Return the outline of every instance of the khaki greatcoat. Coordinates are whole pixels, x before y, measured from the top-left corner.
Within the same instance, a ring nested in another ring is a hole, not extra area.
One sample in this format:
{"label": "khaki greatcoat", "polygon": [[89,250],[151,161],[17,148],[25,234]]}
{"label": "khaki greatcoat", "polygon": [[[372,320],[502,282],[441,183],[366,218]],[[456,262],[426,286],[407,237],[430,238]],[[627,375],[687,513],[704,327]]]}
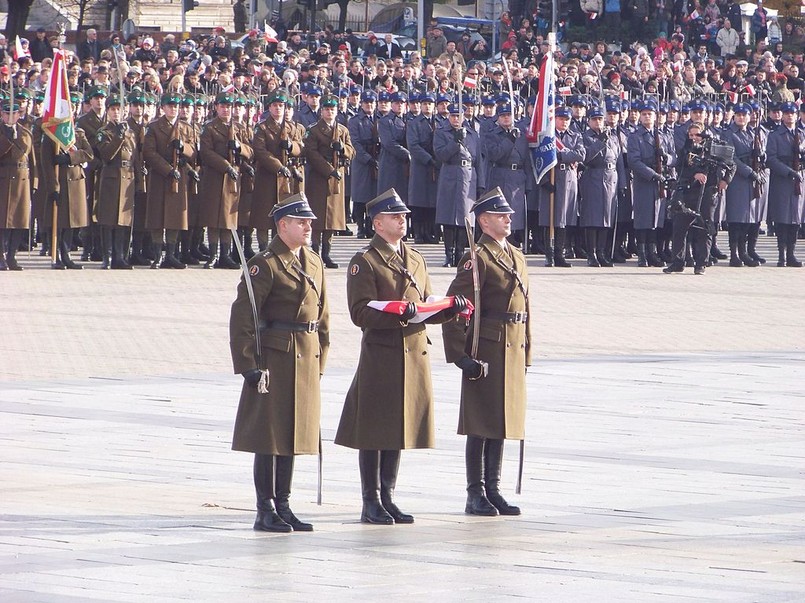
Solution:
{"label": "khaki greatcoat", "polygon": [[59,192],[57,229],[88,227],[90,218],[86,201],[87,187],[85,170],[82,165],[91,162],[94,156],[89,142],[83,130],[76,127],[75,132],[76,143],[69,152],[70,166],[55,165],[56,146],[50,137],[44,136],[42,142],[42,168],[40,172],[43,187],[47,190],[47,200],[43,217],[45,227],[50,228],[52,224],[52,207],[49,196],[54,192]]}
{"label": "khaki greatcoat", "polygon": [[[478,242],[477,262],[481,292],[480,313],[481,317],[480,334],[477,358],[489,363],[489,374],[484,378],[473,382],[462,375],[461,401],[458,434],[497,439],[523,439],[527,397],[525,379],[526,366],[530,365],[530,321],[513,323],[485,317],[484,312],[528,313],[528,279],[525,258],[519,250],[510,245],[511,255],[486,234]],[[465,355],[470,355],[472,334],[472,322],[467,329],[460,319],[443,324],[443,333],[446,358],[448,362],[455,362]],[[448,291],[448,295],[461,294],[473,301],[472,263],[468,252],[460,262],[456,276]],[[523,285],[519,286],[512,272],[518,275]]]}
{"label": "khaki greatcoat", "polygon": [[[351,319],[363,332],[358,368],[347,394],[335,440],[336,444],[358,449],[375,450],[393,450],[434,447],[433,398],[426,327],[424,323],[404,323],[395,315],[368,307],[367,302],[401,300],[421,302],[431,294],[431,285],[425,260],[419,252],[401,242],[402,258],[380,236],[375,235],[369,246],[353,257],[348,268],[347,293]],[[441,312],[426,321],[433,324],[445,322]]]}
{"label": "khaki greatcoat", "polygon": [[[199,190],[199,209],[198,226],[222,229],[237,228],[239,200],[242,186],[242,176],[236,181],[231,179],[226,173],[229,166],[238,169],[237,164],[233,165],[229,160],[229,151],[227,147],[230,137],[228,125],[217,117],[205,123],[202,130],[200,144],[200,152],[201,162],[204,167]],[[235,122],[233,130],[235,139],[241,144],[240,158],[245,161],[251,159],[253,153],[248,134],[248,129],[245,125]]]}
{"label": "khaki greatcoat", "polygon": [[32,135],[30,131],[19,123],[16,128],[17,133],[16,138],[10,138],[5,127],[0,127],[0,229],[26,229],[30,228],[31,206],[31,188],[38,188],[38,175]]}
{"label": "khaki greatcoat", "polygon": [[305,152],[310,168],[309,179],[306,183],[306,195],[313,211],[317,218],[314,222],[314,230],[346,230],[345,202],[344,198],[346,186],[346,168],[341,165],[337,166],[342,178],[338,184],[330,175],[336,167],[333,162],[335,154],[330,145],[336,140],[341,142],[344,147],[343,154],[346,161],[350,162],[355,156],[348,129],[343,125],[336,123],[337,131],[334,135],[333,129],[324,120],[320,120],[310,128],[305,143]]}
{"label": "khaki greatcoat", "polygon": [[[253,195],[249,227],[263,230],[275,228],[273,221],[269,216],[270,211],[277,202],[289,196],[304,191],[304,182],[300,183],[294,178],[286,179],[278,176],[278,170],[285,165],[290,168],[287,161],[283,162],[288,156],[298,158],[304,153],[304,131],[297,128],[295,123],[290,120],[285,120],[284,124],[277,123],[269,116],[266,120],[257,125],[253,142],[253,147],[255,158],[255,191]],[[282,139],[289,140],[293,146],[290,151],[282,151],[279,146]],[[301,166],[295,169],[304,179],[304,170]],[[282,188],[278,192],[278,178]],[[290,187],[290,194],[285,186],[286,182]]]}
{"label": "khaki greatcoat", "polygon": [[183,142],[182,155],[187,163],[195,160],[195,149],[192,144],[192,130],[190,125],[177,119],[176,133],[166,117],[162,116],[148,124],[143,144],[143,157],[148,167],[145,228],[149,230],[159,230],[163,229],[188,230],[188,167],[180,162],[179,169],[181,176],[178,182],[178,192],[174,193],[172,187],[173,179],[169,176],[172,170],[173,152],[171,141],[176,137]]}
{"label": "khaki greatcoat", "polygon": [[128,128],[121,134],[116,124],[107,124],[97,132],[95,146],[103,162],[99,178],[99,188],[96,207],[97,222],[103,226],[115,227],[120,226],[131,227],[133,223],[133,216],[137,175],[141,171],[140,160],[137,150],[136,134]]}
{"label": "khaki greatcoat", "polygon": [[[319,321],[319,332],[300,332],[271,328],[261,329],[261,352],[263,367],[269,370],[270,381],[268,394],[262,394],[244,382],[234,429],[233,450],[275,455],[316,454],[319,450],[320,420],[320,376],[323,372],[329,347],[329,318],[322,260],[306,246],[300,250],[299,263],[309,279],[294,267],[295,257],[280,237],[274,237],[267,251],[258,254],[248,262],[260,320],[267,325],[272,321],[298,322]],[[242,278],[231,310],[230,329],[230,346],[235,374],[258,368],[254,333],[254,321],[245,282]]]}

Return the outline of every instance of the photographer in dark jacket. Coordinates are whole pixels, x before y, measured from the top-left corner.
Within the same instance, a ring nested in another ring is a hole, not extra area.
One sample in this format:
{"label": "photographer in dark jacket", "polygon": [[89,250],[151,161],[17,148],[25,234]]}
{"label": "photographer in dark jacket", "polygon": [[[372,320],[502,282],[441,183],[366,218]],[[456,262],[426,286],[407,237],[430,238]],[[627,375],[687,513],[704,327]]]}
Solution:
{"label": "photographer in dark jacket", "polygon": [[[677,161],[681,168],[676,191],[671,202],[672,224],[672,242],[673,262],[663,270],[664,273],[684,272],[687,236],[690,236],[695,269],[694,274],[704,274],[706,262],[710,254],[712,236],[715,232],[715,213],[717,205],[717,196],[726,189],[735,172],[735,165],[732,159],[716,158],[712,152],[712,141],[707,140],[708,136],[702,123],[694,121],[688,129],[688,138]],[[719,148],[726,146],[719,144]]]}

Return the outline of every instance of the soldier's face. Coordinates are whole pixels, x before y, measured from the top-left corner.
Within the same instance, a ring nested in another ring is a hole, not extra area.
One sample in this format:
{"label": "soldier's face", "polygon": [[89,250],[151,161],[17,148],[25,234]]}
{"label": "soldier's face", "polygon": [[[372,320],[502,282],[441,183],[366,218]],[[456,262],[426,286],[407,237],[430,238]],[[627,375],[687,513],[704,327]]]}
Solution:
{"label": "soldier's face", "polygon": [[118,123],[121,118],[121,107],[118,105],[114,105],[109,107],[106,112],[107,120],[114,123]]}
{"label": "soldier's face", "polygon": [[797,113],[785,112],[782,116],[782,122],[786,127],[791,128],[796,124],[797,118]]}
{"label": "soldier's face", "polygon": [[646,128],[651,130],[654,126],[655,120],[655,116],[654,112],[650,111],[642,111],[640,114],[640,123]]}
{"label": "soldier's face", "polygon": [[434,102],[426,101],[421,103],[421,113],[429,117],[433,114],[435,106]]}
{"label": "soldier's face", "polygon": [[174,104],[168,104],[162,106],[163,113],[167,119],[171,120],[175,119],[178,113],[178,105]]}
{"label": "soldier's face", "polygon": [[556,116],[556,130],[560,132],[565,132],[569,125],[570,119],[566,117]]}
{"label": "soldier's face", "polygon": [[180,118],[187,121],[191,121],[193,114],[193,105],[181,105],[179,111]]}
{"label": "soldier's face", "polygon": [[498,116],[498,121],[499,125],[503,128],[511,128],[513,120],[511,113],[503,113]]}
{"label": "soldier's face", "polygon": [[329,107],[323,107],[321,112],[322,118],[329,122],[335,120],[337,113],[337,107],[327,106]]}
{"label": "soldier's face", "polygon": [[463,120],[463,116],[459,114],[455,113],[451,113],[449,116],[449,121],[451,126],[456,129],[461,127]]}
{"label": "soldier's face", "polygon": [[480,215],[478,220],[483,232],[495,240],[500,241],[511,235],[511,214],[494,214],[486,212]]}
{"label": "soldier's face", "polygon": [[311,244],[312,236],[312,219],[283,217],[279,222],[279,234],[282,240],[288,245],[289,249],[295,249]]}
{"label": "soldier's face", "polygon": [[269,108],[269,112],[272,118],[277,122],[282,121],[285,116],[285,108],[286,106],[284,102],[275,102],[270,104]]}
{"label": "soldier's face", "polygon": [[745,128],[749,121],[749,114],[745,113],[736,113],[733,118],[736,125],[740,128]]}
{"label": "soldier's face", "polygon": [[230,121],[232,114],[232,104],[216,104],[216,110],[217,116],[221,119],[225,121]]}
{"label": "soldier's face", "polygon": [[395,244],[401,240],[406,234],[407,230],[407,225],[406,214],[378,214],[373,220],[373,224],[376,232],[385,240],[390,243]]}

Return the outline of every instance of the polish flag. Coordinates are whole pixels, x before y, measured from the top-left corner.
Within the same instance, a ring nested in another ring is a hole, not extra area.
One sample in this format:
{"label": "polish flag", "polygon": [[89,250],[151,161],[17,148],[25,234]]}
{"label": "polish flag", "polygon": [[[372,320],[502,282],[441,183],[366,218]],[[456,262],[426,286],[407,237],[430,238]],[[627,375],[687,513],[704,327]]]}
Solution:
{"label": "polish flag", "polygon": [[21,40],[18,35],[15,40],[15,46],[14,50],[13,55],[15,61],[19,59],[24,56],[30,57],[31,55],[30,50],[26,50],[23,48]]}
{"label": "polish flag", "polygon": [[[419,323],[424,321],[441,311],[453,307],[454,296],[436,296],[430,295],[425,302],[416,304],[417,310],[417,314],[407,322],[414,323]],[[402,315],[408,305],[409,301],[373,301],[368,302],[368,307],[391,314]],[[469,319],[474,309],[472,303],[468,301],[468,308],[458,315],[465,319]]]}
{"label": "polish flag", "polygon": [[275,30],[267,24],[265,24],[265,41],[272,43],[278,43],[278,37],[277,39],[278,34],[276,30]]}
{"label": "polish flag", "polygon": [[557,87],[558,94],[562,96],[567,96],[571,94],[572,92],[572,87],[568,86]]}
{"label": "polish flag", "polygon": [[745,88],[745,91],[752,96],[755,96],[755,90],[753,86],[751,84],[747,84]]}
{"label": "polish flag", "polygon": [[477,78],[465,77],[464,83],[464,87],[472,89],[475,89],[477,86]]}

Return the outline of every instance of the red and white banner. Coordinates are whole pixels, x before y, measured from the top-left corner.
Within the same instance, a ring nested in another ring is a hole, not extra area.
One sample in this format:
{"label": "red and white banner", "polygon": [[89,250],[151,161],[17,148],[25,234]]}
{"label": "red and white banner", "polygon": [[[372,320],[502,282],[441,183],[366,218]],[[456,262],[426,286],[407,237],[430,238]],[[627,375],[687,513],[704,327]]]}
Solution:
{"label": "red and white banner", "polygon": [[25,56],[30,57],[31,55],[30,51],[23,48],[21,40],[19,36],[17,36],[15,41],[15,45],[13,55],[15,61],[19,60],[21,57]]}
{"label": "red and white banner", "polygon": [[469,77],[465,77],[464,83],[464,87],[466,88],[475,89],[477,86],[477,80],[478,79],[467,76]]}
{"label": "red and white banner", "polygon": [[[436,296],[430,295],[425,302],[416,304],[417,310],[417,314],[407,322],[414,323],[419,323],[424,321],[441,311],[452,307],[454,302],[454,296]],[[403,314],[409,302],[407,301],[378,301],[372,300],[367,305],[371,308],[387,313],[399,315]],[[467,309],[458,315],[465,319],[469,319],[474,309],[472,303],[468,301],[468,305]]]}

